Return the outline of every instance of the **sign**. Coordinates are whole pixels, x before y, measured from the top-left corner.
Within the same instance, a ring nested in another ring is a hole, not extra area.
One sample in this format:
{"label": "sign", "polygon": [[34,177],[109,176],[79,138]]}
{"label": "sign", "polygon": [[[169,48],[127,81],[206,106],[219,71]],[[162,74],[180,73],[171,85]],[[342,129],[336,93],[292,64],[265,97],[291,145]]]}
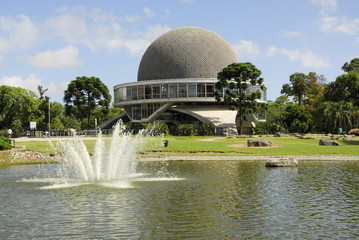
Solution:
{"label": "sign", "polygon": [[36,130],[36,122],[30,122],[30,130]]}

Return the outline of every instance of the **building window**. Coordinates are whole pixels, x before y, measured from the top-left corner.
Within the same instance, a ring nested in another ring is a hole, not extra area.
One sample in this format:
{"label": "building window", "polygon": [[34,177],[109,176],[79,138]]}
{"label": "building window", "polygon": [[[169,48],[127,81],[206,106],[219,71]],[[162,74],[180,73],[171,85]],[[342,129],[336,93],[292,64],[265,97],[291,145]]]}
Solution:
{"label": "building window", "polygon": [[130,87],[126,87],[126,100],[129,101],[131,100],[131,88]]}
{"label": "building window", "polygon": [[144,85],[140,85],[139,87],[138,85],[138,99],[140,100],[145,98],[144,87]]}
{"label": "building window", "polygon": [[178,94],[178,91],[177,84],[169,84],[170,90],[170,98],[177,98],[178,96],[177,92]]}
{"label": "building window", "polygon": [[188,84],[188,97],[194,97],[198,96],[196,94],[196,84]]}
{"label": "building window", "polygon": [[137,86],[133,86],[132,88],[131,86],[131,91],[132,95],[131,99],[133,100],[137,100]]}
{"label": "building window", "polygon": [[145,99],[152,99],[151,90],[151,85],[145,85]]}
{"label": "building window", "polygon": [[[118,101],[125,101],[126,99],[126,88],[119,88],[118,91],[115,91],[118,92]],[[116,97],[116,93],[115,94]],[[116,100],[115,101],[116,103]]]}
{"label": "building window", "polygon": [[187,84],[183,83],[185,84],[182,83],[180,84],[179,85],[179,97],[182,98],[186,98],[187,96]]}
{"label": "building window", "polygon": [[206,96],[209,97],[214,97],[214,84],[206,84]]}
{"label": "building window", "polygon": [[161,98],[168,98],[168,84],[161,84]]}
{"label": "building window", "polygon": [[199,83],[197,85],[197,97],[205,97],[205,84]]}
{"label": "building window", "polygon": [[152,97],[155,98],[160,98],[160,86],[159,84],[155,84],[153,85],[152,86]]}

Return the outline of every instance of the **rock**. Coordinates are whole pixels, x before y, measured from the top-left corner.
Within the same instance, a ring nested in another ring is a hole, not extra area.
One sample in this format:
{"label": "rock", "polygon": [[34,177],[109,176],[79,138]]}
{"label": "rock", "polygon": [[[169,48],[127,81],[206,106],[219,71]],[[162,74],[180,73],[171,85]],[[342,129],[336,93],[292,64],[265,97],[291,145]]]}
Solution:
{"label": "rock", "polygon": [[273,136],[276,137],[288,137],[288,135],[280,132],[278,132]]}
{"label": "rock", "polygon": [[280,159],[271,160],[267,161],[265,165],[267,167],[297,167],[298,165],[298,161],[296,159],[292,158],[278,158]]}
{"label": "rock", "polygon": [[247,146],[250,147],[268,147],[272,146],[272,142],[268,140],[251,139],[250,138],[247,142]]}
{"label": "rock", "polygon": [[309,137],[308,137],[301,136],[297,138],[301,139],[315,139],[313,137]]}
{"label": "rock", "polygon": [[344,136],[343,140],[348,141],[352,141],[352,138],[355,136],[350,134],[348,135],[349,134],[344,134]]}
{"label": "rock", "polygon": [[319,145],[330,146],[339,146],[339,143],[337,141],[333,140],[329,140],[328,138],[324,137],[323,138],[319,140]]}

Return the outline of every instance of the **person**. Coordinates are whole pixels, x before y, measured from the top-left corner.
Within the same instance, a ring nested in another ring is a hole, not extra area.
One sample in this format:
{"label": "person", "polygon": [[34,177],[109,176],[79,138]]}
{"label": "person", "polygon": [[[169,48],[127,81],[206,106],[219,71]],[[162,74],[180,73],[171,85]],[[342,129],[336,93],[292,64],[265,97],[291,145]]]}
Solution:
{"label": "person", "polygon": [[7,132],[8,133],[8,137],[11,138],[12,130],[9,128]]}

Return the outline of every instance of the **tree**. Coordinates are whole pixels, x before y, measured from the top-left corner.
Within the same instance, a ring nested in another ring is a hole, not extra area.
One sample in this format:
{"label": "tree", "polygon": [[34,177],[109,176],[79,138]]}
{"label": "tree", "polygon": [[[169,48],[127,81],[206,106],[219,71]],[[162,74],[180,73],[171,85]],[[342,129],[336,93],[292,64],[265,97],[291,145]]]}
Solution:
{"label": "tree", "polygon": [[311,119],[311,115],[303,106],[295,104],[291,103],[293,104],[288,104],[285,109],[285,112],[283,121],[284,125],[288,130],[290,132],[294,132],[292,131],[299,132],[306,132],[310,131],[311,127],[312,120]]}
{"label": "tree", "polygon": [[44,95],[45,93],[48,89],[47,88],[45,89],[44,90],[42,85],[38,85],[38,90],[40,95],[39,99],[42,100],[44,99]]}
{"label": "tree", "polygon": [[343,101],[337,102],[326,101],[320,104],[318,108],[319,114],[321,117],[320,122],[323,130],[330,133],[337,133],[339,128],[341,128],[346,132],[353,128],[357,128],[359,125],[359,107],[354,106],[352,102]]}
{"label": "tree", "polygon": [[355,106],[359,106],[359,58],[355,58],[349,63],[345,63],[342,68],[346,73],[341,75],[337,77],[335,81],[330,83],[326,85],[324,96],[325,101],[333,101],[337,102],[342,101],[346,101],[353,102]]}
{"label": "tree", "polygon": [[0,129],[12,128],[14,132],[21,131],[25,126],[29,126],[29,122],[36,118],[38,112],[39,100],[35,98],[36,94],[35,93],[25,89],[17,87],[13,87],[2,85],[0,88]]}
{"label": "tree", "polygon": [[303,73],[295,73],[290,76],[290,84],[284,84],[282,87],[281,94],[285,94],[288,96],[294,96],[296,100],[298,100],[299,105],[303,104],[302,103],[302,100],[306,91],[307,87],[307,75]]}
{"label": "tree", "polygon": [[[247,62],[245,63],[234,63],[230,64],[219,72],[217,76],[218,81],[216,82],[215,87],[217,90],[221,90],[225,89],[225,96],[220,96],[216,90],[215,94],[216,100],[219,102],[223,101],[232,110],[237,110],[239,118],[239,127],[238,132],[240,136],[242,133],[242,129],[243,115],[257,112],[259,109],[259,105],[256,100],[261,98],[261,93],[259,90],[248,94],[246,90],[247,90],[248,86],[259,86],[263,91],[265,87],[263,83],[263,78],[260,79],[261,71],[255,67],[252,63]],[[265,106],[264,104],[261,106]]]}
{"label": "tree", "polygon": [[90,128],[91,124],[90,123],[92,113],[96,108],[100,108],[102,112],[107,112],[108,110],[111,99],[108,88],[99,78],[93,77],[88,78],[84,76],[82,77],[78,77],[69,84],[67,90],[63,93],[65,94],[64,98],[66,113],[69,116],[73,116],[82,122],[82,120],[86,115],[87,119],[87,128]]}
{"label": "tree", "polygon": [[342,70],[347,73],[357,71],[359,70],[359,58],[355,58],[351,60],[350,63],[346,62],[342,67]]}

